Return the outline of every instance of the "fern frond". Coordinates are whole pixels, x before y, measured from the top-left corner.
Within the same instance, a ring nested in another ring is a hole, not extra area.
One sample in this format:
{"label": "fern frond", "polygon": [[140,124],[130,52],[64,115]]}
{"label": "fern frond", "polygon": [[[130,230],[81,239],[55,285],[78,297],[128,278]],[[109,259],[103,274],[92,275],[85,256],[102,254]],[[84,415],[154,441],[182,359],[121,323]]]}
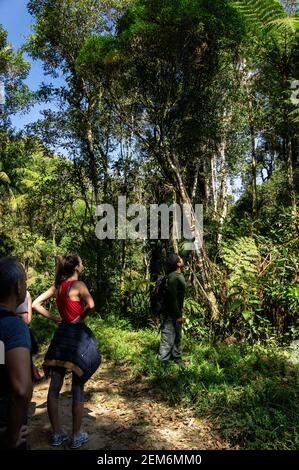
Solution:
{"label": "fern frond", "polygon": [[258,268],[260,261],[260,255],[254,240],[248,237],[240,237],[238,240],[223,244],[220,251],[220,254],[225,264],[229,271],[229,275],[227,281],[228,290],[230,295],[235,295],[240,294],[245,291],[247,292],[256,290],[258,275]]}
{"label": "fern frond", "polygon": [[4,172],[0,172],[0,185],[1,183],[7,185],[5,184],[10,184],[11,182],[9,176]]}
{"label": "fern frond", "polygon": [[282,33],[289,32],[292,36],[298,32],[299,22],[298,15],[289,15],[285,10],[280,0],[237,0],[233,2],[236,8],[242,15],[245,19],[250,27],[256,31],[262,33],[281,36]]}
{"label": "fern frond", "polygon": [[13,173],[17,176],[22,176],[25,178],[34,180],[38,179],[39,176],[38,173],[27,168],[16,168]]}
{"label": "fern frond", "polygon": [[25,194],[20,194],[22,195],[17,195],[19,196],[15,197],[16,207],[18,207],[24,202],[22,201],[26,201],[27,197],[27,195]]}
{"label": "fern frond", "polygon": [[285,17],[286,13],[280,1],[278,0],[236,0],[234,3],[237,9],[249,20],[262,24],[266,24],[270,21],[277,20]]}
{"label": "fern frond", "polygon": [[299,123],[299,108],[296,109],[290,113],[290,116],[293,123]]}
{"label": "fern frond", "polygon": [[290,16],[289,17],[281,18],[269,21],[267,24],[270,26],[274,26],[278,31],[288,31],[288,30],[293,33],[299,32],[299,17]]}

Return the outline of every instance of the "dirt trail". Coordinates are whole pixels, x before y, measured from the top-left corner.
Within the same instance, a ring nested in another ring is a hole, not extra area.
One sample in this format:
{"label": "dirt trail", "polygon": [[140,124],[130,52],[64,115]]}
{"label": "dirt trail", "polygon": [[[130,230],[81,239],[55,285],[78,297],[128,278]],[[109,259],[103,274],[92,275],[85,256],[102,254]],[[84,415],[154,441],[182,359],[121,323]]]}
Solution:
{"label": "dirt trail", "polygon": [[[99,370],[86,385],[85,402],[85,410],[83,422],[83,430],[89,432],[90,440],[80,449],[115,450],[140,450],[213,449],[230,449],[229,444],[225,442],[212,430],[211,426],[207,420],[195,418],[190,410],[181,408],[172,408],[159,399],[146,379],[142,380],[137,383],[132,381],[129,368],[117,366],[109,363],[104,363]],[[50,427],[46,407],[46,399],[48,387],[48,381],[35,385],[30,412],[29,426],[30,430],[30,443],[31,449],[53,449],[48,443],[50,432]],[[60,407],[62,425],[67,431],[71,431],[71,409],[70,376],[67,376],[62,393]],[[67,449],[67,442],[58,449]]]}

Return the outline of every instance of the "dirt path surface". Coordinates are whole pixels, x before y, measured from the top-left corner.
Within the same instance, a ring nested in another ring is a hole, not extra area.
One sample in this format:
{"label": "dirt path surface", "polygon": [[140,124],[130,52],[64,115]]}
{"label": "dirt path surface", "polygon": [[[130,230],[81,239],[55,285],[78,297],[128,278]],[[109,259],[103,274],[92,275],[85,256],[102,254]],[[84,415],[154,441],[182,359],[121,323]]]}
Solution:
{"label": "dirt path surface", "polygon": [[[225,442],[212,430],[211,426],[207,420],[195,418],[190,410],[181,408],[173,408],[162,402],[152,389],[146,378],[137,383],[132,381],[129,368],[117,366],[105,362],[99,370],[86,385],[85,402],[85,410],[83,422],[83,430],[89,432],[89,441],[80,449],[113,450],[145,450],[230,449],[229,444]],[[30,431],[30,443],[31,449],[54,449],[48,443],[51,431],[46,408],[46,399],[49,382],[47,380],[35,386],[30,411],[29,427]],[[62,392],[60,406],[62,425],[67,431],[71,432],[71,377],[67,376]],[[58,449],[67,449],[69,445],[65,443]]]}

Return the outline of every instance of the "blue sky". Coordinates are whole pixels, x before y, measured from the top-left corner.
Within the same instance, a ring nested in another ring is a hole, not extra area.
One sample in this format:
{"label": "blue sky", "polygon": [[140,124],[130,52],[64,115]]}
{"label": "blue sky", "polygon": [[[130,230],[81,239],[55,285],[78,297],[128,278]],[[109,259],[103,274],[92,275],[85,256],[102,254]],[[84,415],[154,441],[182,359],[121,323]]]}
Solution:
{"label": "blue sky", "polygon": [[[32,18],[27,11],[27,0],[0,0],[0,22],[8,33],[8,40],[13,46],[14,50],[18,49],[25,41],[27,35],[31,33],[31,29],[30,25],[34,22]],[[31,69],[28,77],[26,81],[31,90],[36,90],[42,82],[47,83],[55,82],[55,84],[61,83],[61,80],[56,80],[44,75],[41,61],[34,61],[26,55],[23,56],[31,63]],[[45,107],[50,108],[49,104],[45,105],[37,105],[32,108],[28,114],[18,113],[12,117],[12,124],[18,129],[22,129],[24,125],[37,120],[40,116],[39,111]]]}

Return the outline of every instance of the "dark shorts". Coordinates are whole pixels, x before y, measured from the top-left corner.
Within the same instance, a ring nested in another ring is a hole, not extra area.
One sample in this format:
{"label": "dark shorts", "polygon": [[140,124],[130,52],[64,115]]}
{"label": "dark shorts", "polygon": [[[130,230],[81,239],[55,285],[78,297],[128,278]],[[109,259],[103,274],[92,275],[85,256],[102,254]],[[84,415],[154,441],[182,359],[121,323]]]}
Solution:
{"label": "dark shorts", "polygon": [[74,372],[85,382],[92,376],[99,366],[101,362],[101,358],[96,339],[92,332],[84,323],[70,324],[63,322],[58,328],[55,333],[45,357],[44,366],[45,372],[52,367],[63,367]]}

